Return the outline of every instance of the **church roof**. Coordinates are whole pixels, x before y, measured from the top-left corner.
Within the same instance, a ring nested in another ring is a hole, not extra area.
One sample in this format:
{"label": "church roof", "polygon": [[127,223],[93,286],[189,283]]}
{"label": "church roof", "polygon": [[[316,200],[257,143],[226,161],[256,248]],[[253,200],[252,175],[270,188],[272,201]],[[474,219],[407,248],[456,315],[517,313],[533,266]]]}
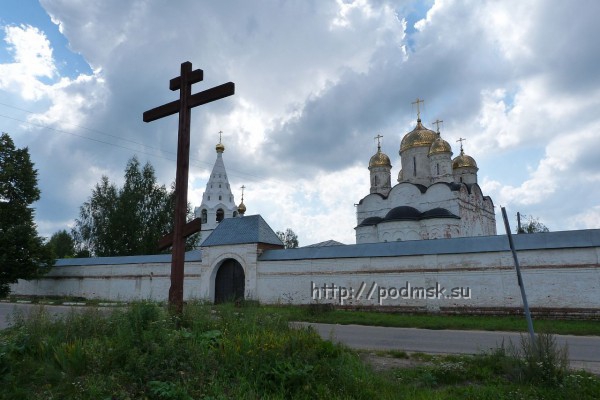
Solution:
{"label": "church roof", "polygon": [[243,244],[250,243],[261,243],[279,245],[284,246],[278,236],[260,215],[247,216],[234,218],[227,218],[221,221],[215,229],[202,244],[202,247],[225,245]]}
{"label": "church roof", "polygon": [[438,137],[437,133],[423,126],[419,118],[417,121],[417,126],[410,132],[404,136],[401,142],[400,153],[404,152],[406,150],[415,147],[430,147],[437,138]]}
{"label": "church roof", "polygon": [[393,208],[388,212],[384,218],[378,217],[369,217],[364,219],[357,227],[378,225],[380,223],[392,221],[416,221],[425,219],[444,218],[460,219],[461,218],[448,210],[443,208],[433,208],[422,213],[413,207],[407,206],[400,206]]}
{"label": "church roof", "polygon": [[326,241],[325,241],[302,247],[307,248],[322,247],[335,246],[342,246],[346,244],[333,240],[328,240]]}

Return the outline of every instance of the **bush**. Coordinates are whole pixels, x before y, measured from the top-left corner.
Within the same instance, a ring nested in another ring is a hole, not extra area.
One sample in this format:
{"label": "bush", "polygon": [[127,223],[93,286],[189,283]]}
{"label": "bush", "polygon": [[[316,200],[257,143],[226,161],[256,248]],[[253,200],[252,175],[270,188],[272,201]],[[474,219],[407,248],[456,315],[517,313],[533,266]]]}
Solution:
{"label": "bush", "polygon": [[568,348],[559,346],[556,342],[554,335],[542,333],[537,335],[533,344],[528,336],[521,335],[520,347],[517,347],[511,343],[508,348],[508,353],[510,360],[507,364],[507,371],[509,375],[518,382],[538,383],[555,386],[562,384],[564,379],[567,374],[569,369]]}

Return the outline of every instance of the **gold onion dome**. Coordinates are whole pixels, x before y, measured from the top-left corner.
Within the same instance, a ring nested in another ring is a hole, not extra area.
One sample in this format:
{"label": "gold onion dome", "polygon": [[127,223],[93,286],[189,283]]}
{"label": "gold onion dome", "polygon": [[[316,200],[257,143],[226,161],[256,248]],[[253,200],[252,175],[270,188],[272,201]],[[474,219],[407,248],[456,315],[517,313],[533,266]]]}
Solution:
{"label": "gold onion dome", "polygon": [[242,201],[239,205],[238,208],[238,212],[243,215],[246,211],[246,207],[244,203],[243,204],[243,199]]}
{"label": "gold onion dome", "polygon": [[217,153],[223,153],[225,149],[225,146],[220,142],[216,145],[215,149],[216,148]]}
{"label": "gold onion dome", "polygon": [[439,134],[436,140],[431,144],[428,155],[429,154],[430,155],[442,153],[452,153],[451,147],[447,141],[443,140]]}
{"label": "gold onion dome", "polygon": [[380,147],[378,144],[378,149],[376,154],[371,157],[369,163],[369,168],[374,167],[379,167],[383,166],[391,168],[391,163],[390,159],[387,155],[382,152]]}
{"label": "gold onion dome", "polygon": [[464,154],[464,152],[461,147],[461,151],[460,155],[455,158],[454,159],[452,165],[453,169],[467,167],[478,168],[476,163],[475,161],[471,156]]}
{"label": "gold onion dome", "polygon": [[425,146],[430,147],[434,141],[438,138],[438,134],[434,131],[430,130],[423,126],[419,118],[417,121],[417,126],[410,132],[404,136],[401,142],[400,153],[408,149],[416,147],[421,147]]}

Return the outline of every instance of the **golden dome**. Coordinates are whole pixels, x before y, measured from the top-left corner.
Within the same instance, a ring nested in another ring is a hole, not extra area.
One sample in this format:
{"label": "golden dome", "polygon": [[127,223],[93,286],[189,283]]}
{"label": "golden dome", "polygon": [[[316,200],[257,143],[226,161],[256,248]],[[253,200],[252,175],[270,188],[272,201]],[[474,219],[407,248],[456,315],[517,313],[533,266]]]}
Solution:
{"label": "golden dome", "polygon": [[437,139],[431,144],[428,155],[429,154],[430,155],[442,153],[451,153],[452,155],[452,151],[450,146],[448,142],[444,140],[438,135]]}
{"label": "golden dome", "polygon": [[246,207],[244,203],[243,204],[243,199],[242,201],[239,205],[238,208],[238,212],[243,215],[246,211]]}
{"label": "golden dome", "polygon": [[216,145],[215,149],[216,148],[217,153],[223,153],[225,149],[225,146],[220,142]]}
{"label": "golden dome", "polygon": [[460,155],[456,157],[453,161],[452,165],[453,169],[466,167],[470,167],[478,169],[477,165],[474,159],[470,156],[466,155],[462,149]]}
{"label": "golden dome", "polygon": [[416,147],[420,147],[425,146],[430,147],[435,140],[437,139],[438,135],[437,133],[424,127],[422,124],[420,118],[417,121],[417,126],[410,132],[404,136],[401,142],[400,153],[408,149]]}
{"label": "golden dome", "polygon": [[369,168],[374,167],[379,167],[383,166],[391,168],[392,167],[390,159],[387,155],[381,152],[380,146],[378,146],[378,149],[376,154],[372,156],[369,162]]}

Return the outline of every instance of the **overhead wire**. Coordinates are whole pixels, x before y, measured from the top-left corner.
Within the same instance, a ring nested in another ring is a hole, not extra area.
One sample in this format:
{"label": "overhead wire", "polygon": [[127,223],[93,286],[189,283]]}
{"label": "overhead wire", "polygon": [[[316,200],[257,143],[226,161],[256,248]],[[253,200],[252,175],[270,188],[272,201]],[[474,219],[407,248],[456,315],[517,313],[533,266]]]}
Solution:
{"label": "overhead wire", "polygon": [[[0,117],[12,120],[56,132],[61,133],[107,145],[142,154],[152,157],[161,158],[170,161],[176,162],[176,159],[166,157],[160,154],[151,153],[123,145],[102,140],[81,134],[76,133],[57,128],[52,127],[48,125],[18,118],[7,115],[0,114]],[[106,136],[141,146],[150,149],[156,150],[162,153],[176,155],[176,153],[153,146],[98,130],[75,124],[69,124],[75,127],[97,134]],[[288,186],[289,183],[272,178],[268,178],[235,169],[228,168],[228,174],[243,179],[248,179],[257,182],[263,180],[270,180]],[[190,162],[195,162],[198,167],[210,166],[214,163],[204,161],[190,157]],[[35,112],[4,103],[0,101],[0,105],[31,114],[36,114]]]}

